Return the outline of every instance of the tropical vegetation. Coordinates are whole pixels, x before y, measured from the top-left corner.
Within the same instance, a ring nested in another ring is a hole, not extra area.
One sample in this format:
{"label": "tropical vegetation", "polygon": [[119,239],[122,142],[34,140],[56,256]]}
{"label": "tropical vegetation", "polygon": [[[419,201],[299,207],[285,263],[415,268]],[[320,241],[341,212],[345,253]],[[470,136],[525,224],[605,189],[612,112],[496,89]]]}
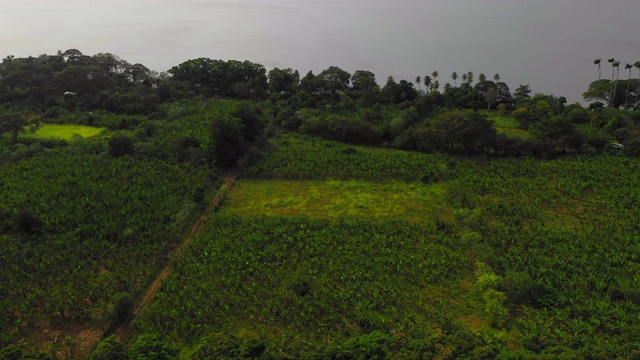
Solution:
{"label": "tropical vegetation", "polygon": [[[625,75],[620,79],[621,60],[609,58],[612,74],[603,79],[601,58],[594,61],[599,76],[582,95],[589,106],[550,94],[535,94],[527,83],[511,90],[501,76],[470,72],[451,73],[452,86],[439,71],[424,72],[412,81],[390,77],[381,85],[371,71],[358,70],[352,74],[334,65],[318,73],[265,67],[251,61],[191,59],[160,74],[106,52],[90,56],[75,49],[26,58],[5,57],[0,69],[0,358],[181,359],[237,358],[268,359],[455,359],[624,359],[640,357],[640,317],[637,172],[640,168],[640,74],[640,62],[624,63]],[[139,311],[144,293],[163,268],[171,270],[150,305]],[[223,177],[240,175],[233,189]],[[124,325],[132,336],[116,331]]]}

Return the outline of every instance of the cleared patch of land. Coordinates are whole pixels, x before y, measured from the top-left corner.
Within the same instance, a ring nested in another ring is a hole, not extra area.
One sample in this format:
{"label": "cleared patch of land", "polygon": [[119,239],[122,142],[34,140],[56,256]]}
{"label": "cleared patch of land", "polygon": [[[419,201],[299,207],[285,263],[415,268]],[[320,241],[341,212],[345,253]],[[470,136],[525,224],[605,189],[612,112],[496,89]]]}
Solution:
{"label": "cleared patch of land", "polygon": [[307,216],[311,218],[323,218],[334,219],[350,217],[385,220],[402,220],[414,223],[427,221],[442,212],[445,206],[447,190],[445,184],[433,184],[393,182],[377,183],[352,180],[348,181],[284,180],[245,180],[238,184],[231,193],[222,211],[226,213],[248,216],[268,215],[291,216]]}
{"label": "cleared patch of land", "polygon": [[107,128],[100,128],[78,125],[68,125],[47,124],[39,126],[34,133],[29,133],[23,136],[39,139],[52,139],[56,138],[70,141],[79,136],[83,138],[93,137],[103,132]]}
{"label": "cleared patch of land", "polygon": [[497,127],[496,130],[499,133],[504,134],[509,137],[514,138],[519,138],[525,140],[529,139],[531,134],[527,131],[522,129],[516,128],[507,128]]}
{"label": "cleared patch of land", "polygon": [[501,115],[495,112],[487,111],[482,111],[483,114],[487,116],[488,119],[494,121],[495,125],[499,128],[519,128],[520,124],[518,120],[510,116]]}

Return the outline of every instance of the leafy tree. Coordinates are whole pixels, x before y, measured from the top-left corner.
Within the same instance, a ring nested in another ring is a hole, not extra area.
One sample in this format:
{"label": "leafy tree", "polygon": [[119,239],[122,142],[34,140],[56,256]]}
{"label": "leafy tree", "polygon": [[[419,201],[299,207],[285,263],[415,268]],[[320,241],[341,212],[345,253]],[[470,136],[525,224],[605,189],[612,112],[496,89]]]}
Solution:
{"label": "leafy tree", "polygon": [[300,81],[300,74],[296,69],[295,71],[290,68],[284,69],[275,68],[270,70],[268,74],[269,88],[271,93],[280,93],[284,92],[293,94],[297,89],[298,85]]}
{"label": "leafy tree", "polygon": [[554,117],[544,118],[538,122],[531,131],[532,135],[546,147],[547,151],[558,151],[565,152],[566,149],[574,149],[578,148],[586,141],[586,137],[576,129],[575,125],[564,116],[552,116]]}
{"label": "leafy tree", "polygon": [[530,99],[530,95],[532,91],[530,88],[529,84],[524,85],[520,84],[518,88],[514,91],[514,96],[517,104],[527,100]]}
{"label": "leafy tree", "polygon": [[208,158],[211,164],[221,168],[227,168],[235,166],[239,160],[248,148],[249,144],[245,138],[246,128],[241,122],[235,119],[230,119],[216,118],[213,122],[211,130],[211,139],[208,152]]}
{"label": "leafy tree", "polygon": [[354,98],[360,99],[360,100],[364,106],[371,106],[378,101],[380,93],[380,89],[376,81],[375,74],[369,71],[361,70],[356,70],[351,78],[351,93]]}
{"label": "leafy tree", "polygon": [[54,75],[53,70],[47,65],[19,60],[14,60],[9,64],[3,64],[8,70],[0,78],[2,84],[17,93],[26,92],[27,96],[31,97],[40,105],[44,104],[45,99],[47,92],[47,87],[50,83]]}
{"label": "leafy tree", "polygon": [[322,93],[327,93],[334,96],[339,93],[344,92],[349,86],[351,75],[347,72],[336,66],[331,66],[320,73],[318,76],[324,88]]}
{"label": "leafy tree", "polygon": [[488,120],[484,115],[477,113],[469,113],[460,111],[444,112],[434,119],[430,125],[431,129],[435,135],[438,149],[449,152],[462,151],[470,153],[487,151],[492,147],[497,134],[493,122]]}
{"label": "leafy tree", "polygon": [[567,114],[567,119],[573,123],[578,124],[584,123],[588,123],[589,121],[589,114],[587,110],[580,106],[573,109]]}
{"label": "leafy tree", "polygon": [[13,144],[17,143],[19,134],[27,131],[23,128],[27,125],[26,119],[21,115],[17,113],[11,113],[3,115],[0,119],[0,134],[7,133],[11,134]]}

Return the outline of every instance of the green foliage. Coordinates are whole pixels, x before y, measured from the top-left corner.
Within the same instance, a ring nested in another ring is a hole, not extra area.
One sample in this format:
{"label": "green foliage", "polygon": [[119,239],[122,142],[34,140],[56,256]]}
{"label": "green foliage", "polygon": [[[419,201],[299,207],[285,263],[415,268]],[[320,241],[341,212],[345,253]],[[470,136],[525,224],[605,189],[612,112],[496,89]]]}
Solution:
{"label": "green foliage", "polygon": [[0,350],[0,359],[7,360],[20,360],[24,357],[22,357],[22,352],[18,346],[14,345],[10,345],[1,349]]}
{"label": "green foliage", "polygon": [[133,301],[130,294],[126,293],[119,293],[114,296],[113,301],[114,311],[117,322],[122,321],[127,319],[133,315],[134,305]]}
{"label": "green foliage", "polygon": [[[358,147],[350,147],[339,143],[292,134],[284,134],[274,141],[276,149],[268,155],[264,161],[246,169],[244,175],[250,177],[268,179],[278,178],[283,179],[360,179],[378,181],[386,179],[400,179],[410,181],[420,180],[425,176],[437,179],[445,177],[447,165],[441,158],[434,156],[402,151],[397,151]],[[344,152],[348,148],[355,148],[357,152]]]}
{"label": "green foliage", "polygon": [[115,157],[120,157],[126,155],[130,155],[134,153],[134,144],[132,140],[128,137],[124,135],[115,135],[109,139],[108,143],[109,149],[109,154]]}
{"label": "green foliage", "polygon": [[19,209],[14,221],[17,231],[21,233],[28,234],[36,234],[42,231],[43,226],[43,222],[41,218],[34,212],[22,205]]}
{"label": "green foliage", "polygon": [[11,134],[12,140],[14,144],[18,142],[18,135],[21,133],[26,132],[25,127],[27,123],[26,119],[21,115],[17,113],[10,113],[0,116],[0,136],[5,133]]}
{"label": "green foliage", "polygon": [[222,360],[239,359],[257,359],[268,358],[263,355],[266,349],[266,345],[261,341],[254,339],[244,339],[229,334],[213,333],[203,338],[197,346],[190,358],[196,360],[218,359]]}
{"label": "green foliage", "polygon": [[20,232],[1,234],[0,250],[3,255],[3,270],[0,274],[0,292],[12,317],[0,317],[3,327],[11,328],[14,322],[24,322],[36,316],[46,314],[55,317],[82,319],[94,318],[101,321],[113,296],[121,291],[136,293],[180,237],[195,208],[191,201],[194,189],[207,183],[209,172],[192,166],[166,163],[158,160],[141,160],[130,156],[115,158],[99,154],[86,154],[73,146],[59,149],[0,167],[0,212],[7,219],[13,219]]}
{"label": "green foliage", "polygon": [[[142,330],[178,334],[187,338],[237,325],[233,319],[262,319],[258,322],[247,320],[247,325],[266,329],[259,333],[274,342],[278,334],[267,329],[276,327],[288,334],[299,333],[309,340],[348,334],[355,330],[367,332],[388,328],[399,322],[414,323],[410,331],[418,331],[420,321],[436,314],[436,309],[416,311],[415,305],[424,288],[458,278],[467,268],[466,255],[454,249],[441,234],[431,234],[426,227],[400,223],[377,224],[346,219],[336,223],[322,220],[258,217],[241,218],[217,213],[193,243],[192,251],[184,258],[140,323]],[[180,309],[177,313],[168,309]]]}
{"label": "green foliage", "polygon": [[347,340],[343,345],[343,349],[344,353],[347,358],[356,360],[379,359],[385,359],[387,356],[384,345],[390,340],[390,337],[386,334],[380,331],[374,331],[369,334]]}
{"label": "green foliage", "polygon": [[138,337],[134,343],[128,348],[128,355],[130,360],[170,360],[177,359],[177,355],[179,354],[179,349],[174,345],[169,344],[161,339],[156,335],[150,334],[146,334]]}
{"label": "green foliage", "polygon": [[244,136],[246,127],[238,121],[221,119],[214,119],[211,131],[211,137],[208,155],[209,162],[214,165],[221,168],[228,168],[237,165],[238,161],[248,148],[249,144]]}
{"label": "green foliage", "polygon": [[86,359],[89,360],[124,360],[129,359],[127,352],[123,344],[113,335],[102,340]]}
{"label": "green foliage", "polygon": [[564,116],[553,116],[555,117],[545,118],[536,124],[532,131],[532,135],[546,147],[547,151],[552,152],[559,151],[563,152],[567,149],[577,149],[586,141],[586,137],[576,129],[575,125]]}

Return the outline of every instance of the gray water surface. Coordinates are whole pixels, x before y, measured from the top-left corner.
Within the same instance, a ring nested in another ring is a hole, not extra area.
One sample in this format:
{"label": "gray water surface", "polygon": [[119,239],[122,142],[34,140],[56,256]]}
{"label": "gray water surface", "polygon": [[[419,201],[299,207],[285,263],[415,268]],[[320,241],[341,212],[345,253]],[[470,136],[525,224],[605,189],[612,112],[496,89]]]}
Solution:
{"label": "gray water surface", "polygon": [[[340,0],[184,0],[0,0],[0,56],[35,56],[75,48],[88,55],[109,51],[132,63],[141,63],[156,71],[164,71],[186,60],[200,57],[245,60],[261,63],[268,69],[275,67],[290,67],[305,73],[310,70],[318,72],[334,64],[350,72],[360,69],[373,71],[381,84],[389,76],[410,81],[438,70],[440,83],[451,82],[450,73],[485,73],[489,79],[497,72],[513,91],[520,83],[530,84],[533,91],[565,96],[571,102],[580,101],[582,93],[597,76],[594,58],[603,58],[603,77],[610,78],[612,70],[605,60],[614,56],[622,65],[640,60],[640,0]],[[622,69],[619,78],[626,78],[629,72]]]}

